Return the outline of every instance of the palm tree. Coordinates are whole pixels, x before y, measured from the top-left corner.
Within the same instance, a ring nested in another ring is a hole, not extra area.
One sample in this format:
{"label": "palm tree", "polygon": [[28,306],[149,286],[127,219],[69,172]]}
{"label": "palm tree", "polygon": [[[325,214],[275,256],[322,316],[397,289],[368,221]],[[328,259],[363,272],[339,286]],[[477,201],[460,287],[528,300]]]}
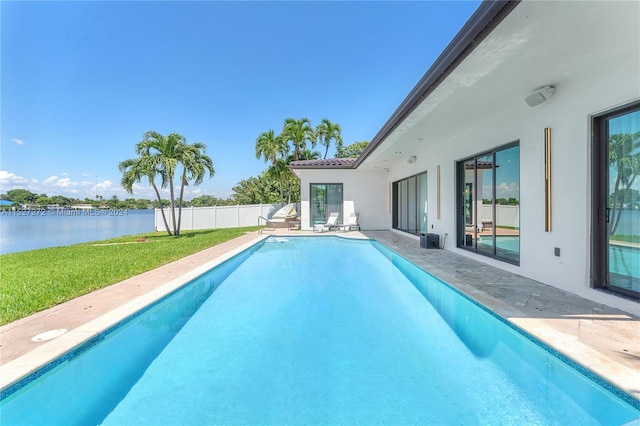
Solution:
{"label": "palm tree", "polygon": [[308,118],[304,118],[297,120],[288,117],[284,122],[282,133],[282,137],[286,144],[292,142],[294,149],[294,159],[296,162],[299,158],[300,151],[306,149],[306,142],[309,141],[314,148],[316,142],[315,133]]}
{"label": "palm tree", "polygon": [[299,160],[315,160],[320,159],[321,155],[322,154],[318,151],[313,151],[309,149],[303,149],[299,154]]}
{"label": "palm tree", "polygon": [[273,130],[269,130],[269,131],[261,133],[256,140],[255,153],[257,159],[263,158],[265,163],[270,162],[272,166],[276,164],[277,159],[282,156],[287,154],[288,150],[287,144],[280,134],[276,136]]}
{"label": "palm tree", "polygon": [[269,173],[272,176],[278,181],[280,194],[280,203],[284,204],[284,199],[282,173],[282,167],[279,163],[279,159],[280,159],[287,154],[289,147],[280,134],[276,136],[273,130],[269,130],[269,131],[261,133],[256,140],[255,150],[256,158],[263,158],[265,163],[270,162]]}
{"label": "palm tree", "polygon": [[324,117],[321,122],[316,128],[315,134],[317,138],[325,148],[324,158],[326,159],[331,142],[332,139],[335,144],[336,148],[340,148],[343,142],[341,136],[341,128],[339,124],[333,123]]}
{"label": "palm tree", "polygon": [[172,214],[172,227],[175,236],[177,229],[177,225],[175,211],[175,198],[174,181],[175,173],[178,163],[181,149],[181,145],[186,144],[186,139],[182,136],[176,133],[172,133],[165,137],[157,132],[153,131],[144,133],[143,140],[136,145],[136,154],[143,156],[150,156],[154,158],[157,164],[157,168],[162,171],[164,177],[162,187],[164,188],[169,187],[170,200],[170,206]]}
{"label": "palm tree", "polygon": [[[120,169],[123,174],[122,183],[126,190],[132,190],[132,184],[146,176],[154,188],[160,204],[162,203],[159,193],[154,181],[155,176],[160,176],[162,180],[161,187],[169,189],[172,218],[172,229],[168,226],[163,212],[163,217],[167,231],[171,235],[170,228],[175,236],[180,236],[180,226],[182,201],[184,189],[190,179],[197,185],[202,182],[207,170],[212,177],[214,173],[212,159],[206,155],[206,145],[199,143],[189,145],[184,137],[177,133],[171,133],[166,137],[154,131],[148,131],[143,136],[143,140],[136,145],[135,151],[140,156],[136,159],[122,161]],[[176,221],[175,204],[175,188],[174,179],[179,165],[183,166],[180,191],[178,223]]]}
{"label": "palm tree", "polygon": [[[147,156],[142,156],[137,158],[125,160],[119,163],[119,169],[122,174],[121,184],[128,194],[133,194],[133,187],[134,183],[139,182],[146,177],[155,192],[159,205],[162,206],[162,199],[155,181],[156,174],[162,174],[162,172],[156,168],[153,157]],[[160,208],[165,228],[170,236],[173,235],[167,221],[164,209]],[[161,180],[165,181],[164,176]]]}

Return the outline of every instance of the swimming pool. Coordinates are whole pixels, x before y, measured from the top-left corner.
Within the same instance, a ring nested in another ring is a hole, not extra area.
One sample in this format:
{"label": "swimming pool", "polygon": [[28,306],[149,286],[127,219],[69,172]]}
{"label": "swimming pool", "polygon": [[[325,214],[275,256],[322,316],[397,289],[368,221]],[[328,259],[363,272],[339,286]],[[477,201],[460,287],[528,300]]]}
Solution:
{"label": "swimming pool", "polygon": [[[617,245],[610,242],[609,249],[609,264],[610,272],[638,279],[640,279],[640,248],[633,246],[629,246]],[[633,289],[636,291],[640,291],[640,289]]]}
{"label": "swimming pool", "polygon": [[639,402],[563,359],[395,253],[376,242],[347,240],[336,237],[269,238],[198,278],[190,284],[23,381],[2,392],[1,424],[201,424],[224,423],[267,424],[297,423],[472,424],[621,424],[639,417]]}

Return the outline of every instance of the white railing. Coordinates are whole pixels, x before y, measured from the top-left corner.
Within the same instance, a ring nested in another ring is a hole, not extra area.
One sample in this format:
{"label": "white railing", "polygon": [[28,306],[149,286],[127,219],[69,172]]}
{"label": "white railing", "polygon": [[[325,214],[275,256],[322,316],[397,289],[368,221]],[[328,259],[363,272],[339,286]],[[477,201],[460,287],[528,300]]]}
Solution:
{"label": "white railing", "polygon": [[[280,204],[257,204],[253,205],[216,206],[210,207],[188,207],[182,209],[180,230],[194,230],[207,229],[230,228],[259,225],[258,220],[259,216],[270,218],[281,206]],[[166,231],[160,209],[155,209],[155,231]],[[170,208],[165,208],[164,211],[170,228],[172,226],[172,217]],[[176,207],[176,215],[179,211]],[[264,224],[263,220],[260,224]]]}

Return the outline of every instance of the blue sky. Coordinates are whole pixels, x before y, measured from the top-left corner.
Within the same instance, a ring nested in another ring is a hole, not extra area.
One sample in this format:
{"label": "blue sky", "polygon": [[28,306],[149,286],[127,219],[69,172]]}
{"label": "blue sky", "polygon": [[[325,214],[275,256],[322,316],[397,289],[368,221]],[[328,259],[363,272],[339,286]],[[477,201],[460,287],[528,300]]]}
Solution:
{"label": "blue sky", "polygon": [[[146,131],[153,130],[166,134],[176,131],[192,142],[206,143],[217,174],[197,187],[190,187],[186,199],[205,194],[226,198],[239,181],[259,174],[267,166],[255,157],[255,139],[261,132],[273,129],[279,133],[284,119],[308,117],[315,127],[323,117],[340,124],[345,144],[372,138],[479,5],[479,1],[413,2],[127,2],[23,2],[1,1],[0,192],[22,187],[33,192],[76,197],[130,198],[119,185],[118,162],[135,157],[134,146]],[[134,187],[134,198],[155,198],[147,184]]]}

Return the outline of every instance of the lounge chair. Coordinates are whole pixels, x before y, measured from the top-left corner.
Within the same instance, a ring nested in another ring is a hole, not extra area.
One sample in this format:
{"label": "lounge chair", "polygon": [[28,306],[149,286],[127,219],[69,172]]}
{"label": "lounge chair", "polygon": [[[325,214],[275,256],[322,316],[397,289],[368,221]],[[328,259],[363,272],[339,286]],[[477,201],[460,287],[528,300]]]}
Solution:
{"label": "lounge chair", "polygon": [[360,226],[358,222],[359,217],[359,213],[352,212],[347,220],[347,222],[338,226],[338,230],[339,229],[346,232],[346,231],[356,229],[356,230],[360,230]]}
{"label": "lounge chair", "polygon": [[[262,216],[258,216],[258,225],[262,224],[261,223],[261,219],[265,221],[266,225],[265,229],[275,230],[277,228],[284,228],[288,226],[288,222],[295,219],[297,216],[297,212],[293,203],[291,203],[284,206],[274,213],[271,218],[266,218]],[[262,232],[263,228],[259,231]]]}
{"label": "lounge chair", "polygon": [[336,223],[339,216],[339,212],[332,212],[334,213],[330,213],[329,217],[326,223],[324,224],[315,224],[313,228],[314,233],[315,232],[323,232],[327,230],[336,229],[337,229],[337,225]]}

